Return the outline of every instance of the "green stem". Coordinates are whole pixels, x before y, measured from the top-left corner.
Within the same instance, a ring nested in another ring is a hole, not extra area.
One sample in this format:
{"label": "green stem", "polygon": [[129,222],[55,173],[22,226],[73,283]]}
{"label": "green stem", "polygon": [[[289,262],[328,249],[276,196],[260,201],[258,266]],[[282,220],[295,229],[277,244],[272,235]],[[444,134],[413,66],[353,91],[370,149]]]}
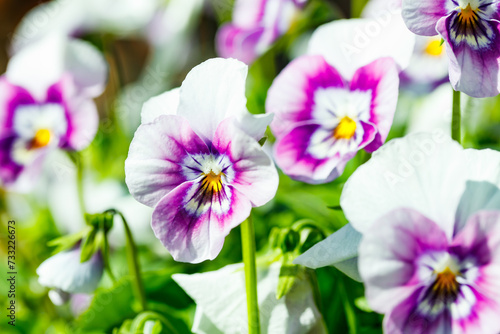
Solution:
{"label": "green stem", "polygon": [[85,205],[84,195],[83,182],[83,173],[84,169],[82,155],[78,152],[68,152],[68,154],[70,158],[75,165],[76,166],[77,188],[77,194],[80,208],[83,216],[87,213]]}
{"label": "green stem", "polygon": [[352,305],[348,295],[347,294],[345,285],[343,281],[344,278],[340,275],[337,275],[339,293],[340,293],[343,304],[347,322],[350,334],[357,334],[357,323],[356,316],[353,305]]}
{"label": "green stem", "polygon": [[461,143],[461,116],[460,95],[460,91],[453,91],[453,105],[451,129],[452,135],[452,139],[456,140],[459,143]]}
{"label": "green stem", "polygon": [[147,309],[146,298],[141,274],[140,273],[140,265],[138,259],[137,248],[132,235],[131,231],[127,222],[123,214],[120,212],[112,209],[107,211],[114,214],[118,214],[121,218],[123,223],[126,238],[127,258],[128,265],[129,269],[129,273],[133,284],[135,295],[139,302],[141,307],[141,311],[145,311]]}
{"label": "green stem", "polygon": [[351,0],[351,18],[356,18],[360,17],[366,2],[365,0]]}
{"label": "green stem", "polygon": [[[115,282],[116,284],[116,279],[111,269],[109,258],[109,243],[107,237],[107,233],[103,232],[103,245],[104,249],[103,253],[104,267],[110,278],[114,285]],[[103,231],[105,230],[101,227]]]}
{"label": "green stem", "polygon": [[260,334],[260,321],[257,291],[256,259],[255,255],[256,251],[254,227],[250,216],[249,218],[242,223],[241,226],[242,250],[245,274],[245,279],[247,302],[248,324],[249,334]]}

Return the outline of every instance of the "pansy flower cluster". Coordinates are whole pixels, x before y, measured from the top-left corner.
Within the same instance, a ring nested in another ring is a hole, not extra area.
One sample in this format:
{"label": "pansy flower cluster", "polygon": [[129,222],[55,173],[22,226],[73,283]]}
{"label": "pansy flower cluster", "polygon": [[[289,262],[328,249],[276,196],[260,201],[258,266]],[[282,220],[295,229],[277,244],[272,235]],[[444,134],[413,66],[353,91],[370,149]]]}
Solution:
{"label": "pansy flower cluster", "polygon": [[[55,1],[35,7],[17,27],[9,47],[11,56],[0,80],[0,216],[15,214],[20,237],[35,250],[29,265],[20,265],[20,273],[39,277],[29,281],[30,296],[18,295],[22,306],[49,305],[35,325],[27,325],[27,311],[19,312],[20,331],[135,333],[195,333],[304,334],[336,332],[375,333],[499,334],[500,328],[500,162],[498,126],[500,55],[500,2],[492,0],[391,0],[351,1],[350,18],[341,1],[310,0],[246,0],[206,2],[200,0],[76,1]],[[33,30],[33,24],[46,14],[52,18]],[[16,252],[8,248],[8,261],[14,263]],[[17,236],[9,230],[10,242]]]}

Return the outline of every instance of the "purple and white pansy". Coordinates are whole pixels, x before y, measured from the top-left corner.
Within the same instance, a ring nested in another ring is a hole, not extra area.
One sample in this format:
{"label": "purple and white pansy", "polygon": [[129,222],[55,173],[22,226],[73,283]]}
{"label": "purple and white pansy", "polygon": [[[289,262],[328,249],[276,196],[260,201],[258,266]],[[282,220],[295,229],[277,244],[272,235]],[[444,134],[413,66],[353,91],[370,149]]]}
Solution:
{"label": "purple and white pansy", "polygon": [[471,216],[463,226],[455,225],[451,236],[447,235],[450,226],[438,222],[413,209],[400,208],[390,212],[381,218],[366,231],[359,249],[359,267],[366,289],[366,297],[371,307],[378,312],[385,313],[384,328],[386,333],[476,333],[495,334],[500,331],[500,323],[497,318],[500,313],[500,211],[482,211]]}
{"label": "purple and white pansy", "polygon": [[386,333],[499,333],[497,317],[500,307],[500,163],[500,153],[490,150],[466,150],[440,131],[431,134],[419,133],[389,142],[353,174],[346,184],[341,197],[341,205],[350,224],[313,247],[295,261],[314,268],[331,264],[355,277],[361,278],[365,283],[368,301],[373,309],[386,315],[384,326]]}
{"label": "purple and white pansy", "polygon": [[444,39],[449,60],[450,81],[455,89],[474,97],[487,97],[496,95],[500,92],[499,73],[500,46],[499,11],[499,1],[489,0],[403,0],[403,17],[409,29],[418,35],[431,36],[439,35]]}
{"label": "purple and white pansy", "polygon": [[323,183],[331,181],[341,174],[346,164],[361,149],[372,152],[378,149],[386,139],[390,129],[397,102],[399,80],[397,66],[391,58],[380,59],[358,69],[350,81],[346,80],[320,55],[307,55],[295,59],[277,77],[269,91],[266,106],[267,112],[276,115],[271,127],[277,139],[275,146],[275,159],[280,168],[291,177],[308,183]]}
{"label": "purple and white pansy", "polygon": [[[265,112],[276,115],[271,127],[277,139],[274,150],[277,164],[287,174],[295,179],[314,184],[329,182],[341,175],[346,164],[361,149],[371,152],[375,151],[384,143],[391,127],[398,97],[399,79],[399,71],[407,67],[411,57],[415,41],[413,34],[404,28],[404,23],[391,17],[391,20],[365,19],[340,20],[320,26],[311,36],[307,54],[292,61],[275,79],[268,93]],[[399,45],[395,46],[393,41],[398,41]]]}
{"label": "purple and white pansy", "polygon": [[246,110],[245,85],[247,66],[238,60],[215,58],[194,67],[187,76],[180,89],[175,89],[154,98],[145,104],[142,113],[142,124],[138,129],[130,146],[129,154],[125,164],[126,182],[132,195],[141,203],[153,207],[152,226],[156,236],[177,261],[196,263],[215,258],[221,250],[226,235],[249,216],[252,207],[263,205],[274,197],[278,184],[278,175],[274,164],[258,143],[271,119],[268,115],[253,116]]}
{"label": "purple and white pansy", "polygon": [[257,57],[265,52],[277,39],[288,31],[299,10],[303,7],[307,0],[236,0],[234,8],[232,22],[221,27],[217,35],[216,42],[219,55],[226,58],[232,57],[249,64],[253,62]]}
{"label": "purple and white pansy", "polygon": [[13,56],[8,65],[6,73],[0,79],[0,184],[9,189],[21,192],[29,191],[33,186],[40,172],[46,155],[54,149],[58,148],[66,150],[80,150],[88,146],[94,137],[98,126],[98,116],[96,107],[92,99],[103,91],[107,75],[107,68],[104,59],[94,47],[84,41],[72,40],[56,35],[50,35]]}

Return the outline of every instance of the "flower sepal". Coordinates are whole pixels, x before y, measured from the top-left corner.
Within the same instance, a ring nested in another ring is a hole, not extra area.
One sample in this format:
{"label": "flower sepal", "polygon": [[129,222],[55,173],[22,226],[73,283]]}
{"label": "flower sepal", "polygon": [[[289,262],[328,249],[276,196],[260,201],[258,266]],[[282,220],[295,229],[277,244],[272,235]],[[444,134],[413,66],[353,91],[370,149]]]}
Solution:
{"label": "flower sepal", "polygon": [[309,280],[314,287],[314,277],[311,277],[314,273],[302,265],[294,264],[293,260],[298,256],[318,242],[324,239],[326,235],[310,220],[300,220],[293,224],[291,228],[275,228],[271,231],[270,242],[271,247],[274,251],[279,253],[281,258],[281,264],[276,295],[278,300],[289,293],[297,281]]}
{"label": "flower sepal", "polygon": [[164,326],[169,328],[171,325],[166,318],[159,314],[155,312],[149,311],[139,313],[133,320],[129,319],[125,320],[119,329],[115,329],[113,333],[118,334],[140,333],[149,334],[160,334],[164,332],[163,330]]}
{"label": "flower sepal", "polygon": [[47,245],[49,247],[56,247],[52,253],[52,255],[71,249],[79,243],[84,237],[88,231],[88,227],[76,233],[59,237],[48,242]]}

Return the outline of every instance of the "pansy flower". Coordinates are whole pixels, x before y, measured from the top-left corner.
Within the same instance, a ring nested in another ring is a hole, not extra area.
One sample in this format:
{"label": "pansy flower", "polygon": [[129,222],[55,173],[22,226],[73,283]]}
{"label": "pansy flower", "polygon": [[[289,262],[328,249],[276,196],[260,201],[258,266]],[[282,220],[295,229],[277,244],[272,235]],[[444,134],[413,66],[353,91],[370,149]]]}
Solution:
{"label": "pansy flower", "polygon": [[[192,332],[199,334],[234,334],[243,333],[248,330],[248,322],[246,306],[245,281],[243,264],[239,263],[226,266],[216,271],[190,275],[184,274],[176,274],[172,277],[196,303],[196,309]],[[258,304],[261,311],[260,316],[261,333],[266,334],[306,334],[310,333],[321,334],[326,332],[322,317],[315,303],[311,283],[304,277],[297,278],[292,288],[286,295],[279,299],[275,298],[280,275],[281,263],[276,262],[267,267],[259,266],[257,272]]]}
{"label": "pansy flower", "polygon": [[98,116],[95,104],[92,99],[103,91],[107,73],[107,69],[104,59],[97,50],[86,42],[67,39],[58,35],[50,35],[13,56],[8,65],[7,71],[0,79],[0,182],[4,187],[23,192],[31,189],[47,154],[56,148],[73,151],[85,148],[93,139],[98,127]]}
{"label": "pansy flower", "polygon": [[500,31],[498,26],[499,14],[499,1],[481,0],[468,1],[464,0],[403,0],[403,17],[409,29],[418,35],[431,36],[440,35],[445,41],[446,49],[450,62],[449,69],[451,82],[455,90],[461,91],[473,97],[485,97],[494,96],[499,93],[499,86]]}
{"label": "pansy flower", "polygon": [[145,104],[142,113],[142,124],[135,133],[125,165],[126,182],[132,195],[140,202],[154,208],[151,228],[176,261],[196,263],[216,257],[221,249],[226,235],[249,216],[251,208],[265,204],[274,197],[278,183],[277,171],[271,160],[261,147],[257,140],[261,139],[270,120],[267,115],[253,116],[246,110],[245,85],[247,66],[238,60],[216,58],[205,62],[190,71],[181,87],[154,98]]}
{"label": "pansy flower", "polygon": [[500,211],[482,211],[472,216],[463,224],[449,224],[443,221],[434,221],[416,210],[402,208],[390,212],[375,222],[366,232],[359,248],[359,266],[361,275],[365,284],[367,300],[372,308],[381,313],[385,313],[384,328],[386,333],[486,333],[497,334],[500,330],[500,323],[498,317],[500,310]]}
{"label": "pansy flower", "polygon": [[[414,42],[414,35],[406,29],[400,30],[402,23],[395,20],[380,22],[374,19],[339,20],[322,26],[312,34],[308,50],[308,54],[295,59],[277,76],[268,92],[266,104],[266,112],[276,115],[271,127],[277,139],[274,149],[277,164],[287,174],[295,179],[311,183],[323,183],[331,181],[341,174],[347,162],[361,149],[371,152],[375,151],[384,143],[391,127],[398,97],[399,71],[407,66],[412,53]],[[400,45],[394,47],[394,40],[401,41]],[[376,35],[370,30],[377,26]]]}
{"label": "pansy flower", "polygon": [[[410,134],[403,138],[390,141],[377,151],[367,163],[357,169],[346,183],[342,192],[340,203],[346,217],[350,223],[323,241],[314,246],[300,257],[296,262],[314,268],[330,265],[348,265],[349,273],[359,277],[355,260],[362,233],[380,217],[397,208],[412,208],[424,214],[435,221],[453,221],[460,218],[464,222],[473,214],[483,209],[500,209],[500,195],[488,188],[488,183],[500,188],[500,153],[490,150],[465,150],[441,130],[437,129],[430,133],[418,133]],[[481,190],[480,185],[487,186]]]}
{"label": "pansy flower", "polygon": [[248,64],[254,61],[257,57],[265,52],[279,37],[287,32],[301,7],[305,4],[306,0],[237,0],[235,3],[232,22],[221,27],[217,35],[217,48],[220,56],[225,57],[232,57],[240,60]]}

